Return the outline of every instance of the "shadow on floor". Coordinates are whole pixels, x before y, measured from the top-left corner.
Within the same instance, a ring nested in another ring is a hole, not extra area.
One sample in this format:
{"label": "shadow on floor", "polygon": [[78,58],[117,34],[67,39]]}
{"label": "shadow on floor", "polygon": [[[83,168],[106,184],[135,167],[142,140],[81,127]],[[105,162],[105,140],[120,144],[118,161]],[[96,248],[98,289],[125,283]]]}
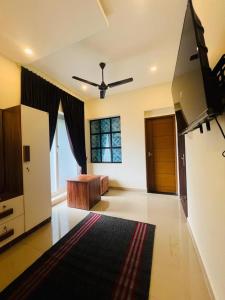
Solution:
{"label": "shadow on floor", "polygon": [[106,211],[109,207],[110,204],[109,201],[104,200],[100,200],[102,201],[98,202],[98,204],[97,204],[90,210],[95,211]]}

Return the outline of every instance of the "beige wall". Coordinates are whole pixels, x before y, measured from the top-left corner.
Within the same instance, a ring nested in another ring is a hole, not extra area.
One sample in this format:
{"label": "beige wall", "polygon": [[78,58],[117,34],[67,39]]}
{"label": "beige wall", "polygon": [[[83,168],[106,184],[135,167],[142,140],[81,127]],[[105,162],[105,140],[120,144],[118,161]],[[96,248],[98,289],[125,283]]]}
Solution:
{"label": "beige wall", "polygon": [[[111,186],[116,186],[139,189],[146,189],[146,174],[145,151],[145,135],[144,122],[145,112],[154,111],[155,109],[157,113],[160,108],[171,107],[172,101],[170,90],[171,89],[170,84],[165,84],[146,88],[105,98],[104,100],[91,100],[86,103],[86,138],[88,162],[88,172],[96,174],[104,174],[109,175]],[[90,164],[89,121],[91,119],[100,118],[110,116],[121,116],[122,152],[122,164]],[[166,110],[167,112],[171,112],[171,110]]]}
{"label": "beige wall", "polygon": [[[0,109],[2,109],[20,104],[20,93],[21,67],[17,64],[6,58],[0,54],[0,71],[1,69],[0,76]],[[77,97],[83,101],[85,101],[85,98],[75,91],[72,91],[61,84],[55,80],[49,77],[45,74],[36,70],[28,68],[48,81],[76,97]]]}
{"label": "beige wall", "polygon": [[[225,299],[225,236],[224,232],[225,224],[225,159],[220,155],[225,148],[225,143],[214,121],[211,131],[200,135],[198,131],[186,135],[186,145],[188,188],[189,222],[214,292],[216,299],[221,300]],[[122,147],[123,163],[119,165],[111,164],[88,164],[89,170],[97,174],[108,174],[112,180],[112,184],[126,187],[146,189],[144,121],[144,115],[146,111],[172,106],[172,102],[169,83],[115,96],[108,97],[104,100],[96,100],[88,102],[86,106],[86,120],[108,116],[120,115],[122,128]],[[225,50],[224,42],[225,38],[224,34],[225,22],[224,14],[225,0],[193,0],[196,10],[205,28],[206,43],[209,49],[210,63],[212,67]],[[6,59],[0,56],[0,109],[19,104],[20,92],[20,67]],[[87,154],[90,158],[88,126],[86,126],[87,134]],[[220,117],[221,124],[225,131],[225,116]]]}
{"label": "beige wall", "polygon": [[[225,283],[224,279],[225,273],[225,235],[224,231],[225,225],[225,158],[222,157],[222,153],[225,149],[225,142],[215,122],[211,122],[212,127],[210,133],[205,130],[204,134],[200,134],[198,130],[186,136],[187,179],[188,187],[188,200],[189,216],[188,221],[190,225],[209,278],[215,294],[219,300],[225,299]],[[225,116],[219,118],[225,131]]]}
{"label": "beige wall", "polygon": [[0,104],[0,108],[6,108],[11,106],[18,105],[20,102],[20,77],[21,67],[16,64],[12,62],[0,55]]}
{"label": "beige wall", "polygon": [[[225,149],[225,142],[215,122],[211,123],[212,128],[210,132],[205,131],[203,135],[197,131],[190,133],[186,137],[187,175],[189,215],[188,221],[192,231],[215,296],[219,300],[225,299],[225,285],[224,281],[225,267],[225,236],[224,232],[225,224],[225,160],[221,154]],[[109,97],[104,100],[98,100],[88,103],[86,108],[87,112],[86,117],[89,119],[117,115],[121,115],[122,130],[123,164],[119,165],[99,164],[89,164],[89,170],[97,174],[109,174],[112,179],[112,184],[137,188],[145,188],[145,168],[144,135],[144,112],[169,106],[171,105],[171,97],[169,85],[164,85],[146,89],[130,93],[122,94],[113,97]],[[205,28],[205,35],[206,43],[209,49],[209,58],[210,66],[213,67],[220,57],[225,51],[225,37],[224,33],[225,23],[224,13],[225,9],[225,0],[194,0],[194,5],[199,16]],[[225,117],[223,114],[219,119],[225,131]],[[87,155],[90,156],[89,147],[89,136],[87,133]]]}
{"label": "beige wall", "polygon": [[[189,216],[188,220],[209,278],[216,299],[221,300],[225,300],[225,235],[224,231],[225,225],[225,159],[221,154],[225,149],[225,142],[215,122],[212,122],[212,128],[210,132],[204,131],[204,134],[200,134],[198,130],[186,136],[187,179],[188,181],[188,196]],[[212,68],[224,52],[225,54],[225,16],[225,0],[220,0],[216,1],[210,0],[195,0],[194,3],[197,12],[205,28],[205,35],[206,43],[209,49],[209,59]],[[225,114],[219,118],[224,131],[225,129]]]}

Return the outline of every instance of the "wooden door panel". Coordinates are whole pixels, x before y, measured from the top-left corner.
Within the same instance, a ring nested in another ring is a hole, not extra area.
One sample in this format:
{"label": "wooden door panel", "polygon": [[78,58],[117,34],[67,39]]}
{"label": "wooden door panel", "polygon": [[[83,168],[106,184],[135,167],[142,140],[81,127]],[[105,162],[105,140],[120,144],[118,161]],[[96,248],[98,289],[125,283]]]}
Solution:
{"label": "wooden door panel", "polygon": [[159,174],[171,174],[176,175],[176,171],[174,162],[155,162],[154,164],[154,168],[156,169]]}
{"label": "wooden door panel", "polygon": [[157,122],[156,119],[153,123],[153,136],[166,136],[171,135],[169,136],[174,136],[174,125],[167,121],[161,121]]}
{"label": "wooden door panel", "polygon": [[174,186],[175,182],[176,183],[175,177],[172,173],[171,175],[169,174],[157,174],[155,177],[155,184],[158,185],[170,186],[170,187]]}
{"label": "wooden door panel", "polygon": [[175,121],[174,116],[167,116],[165,117],[155,118],[146,120],[146,157],[148,192],[171,193],[176,193],[176,150],[175,127]]}
{"label": "wooden door panel", "polygon": [[155,162],[175,162],[174,151],[170,150],[171,149],[167,150],[163,150],[159,149],[161,150],[154,149],[153,154],[154,163]]}
{"label": "wooden door panel", "polygon": [[167,149],[172,148],[173,152],[174,150],[174,142],[175,142],[173,138],[173,135],[164,136],[166,135],[162,136],[154,136],[153,148],[161,149],[165,149],[165,148]]}
{"label": "wooden door panel", "polygon": [[[174,194],[174,186],[158,185],[156,186],[156,190],[155,192],[159,193],[163,193]],[[158,192],[159,191],[161,192]]]}

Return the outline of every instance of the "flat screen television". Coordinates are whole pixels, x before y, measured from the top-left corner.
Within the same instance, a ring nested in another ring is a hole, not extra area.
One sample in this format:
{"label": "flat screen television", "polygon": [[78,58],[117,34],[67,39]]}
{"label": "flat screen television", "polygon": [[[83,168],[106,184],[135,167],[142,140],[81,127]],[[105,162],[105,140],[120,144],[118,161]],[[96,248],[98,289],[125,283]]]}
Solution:
{"label": "flat screen television", "polygon": [[215,77],[213,75],[208,62],[207,51],[204,38],[204,29],[199,19],[194,10],[192,1],[188,1],[183,27],[174,75],[172,86],[172,93],[176,114],[182,115],[186,125],[181,129],[185,133],[199,127],[201,124],[214,118],[217,114],[221,113],[221,107],[219,95],[217,95],[217,85]]}

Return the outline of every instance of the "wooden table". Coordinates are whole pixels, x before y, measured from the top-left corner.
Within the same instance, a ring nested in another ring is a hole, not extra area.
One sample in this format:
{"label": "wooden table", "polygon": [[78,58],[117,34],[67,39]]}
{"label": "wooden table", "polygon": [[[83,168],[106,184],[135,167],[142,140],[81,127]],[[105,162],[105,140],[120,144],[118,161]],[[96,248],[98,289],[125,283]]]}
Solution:
{"label": "wooden table", "polygon": [[69,207],[82,209],[89,210],[98,202],[101,200],[100,189],[100,176],[86,175],[81,175],[74,178],[76,179],[71,179],[67,180],[67,203]]}

